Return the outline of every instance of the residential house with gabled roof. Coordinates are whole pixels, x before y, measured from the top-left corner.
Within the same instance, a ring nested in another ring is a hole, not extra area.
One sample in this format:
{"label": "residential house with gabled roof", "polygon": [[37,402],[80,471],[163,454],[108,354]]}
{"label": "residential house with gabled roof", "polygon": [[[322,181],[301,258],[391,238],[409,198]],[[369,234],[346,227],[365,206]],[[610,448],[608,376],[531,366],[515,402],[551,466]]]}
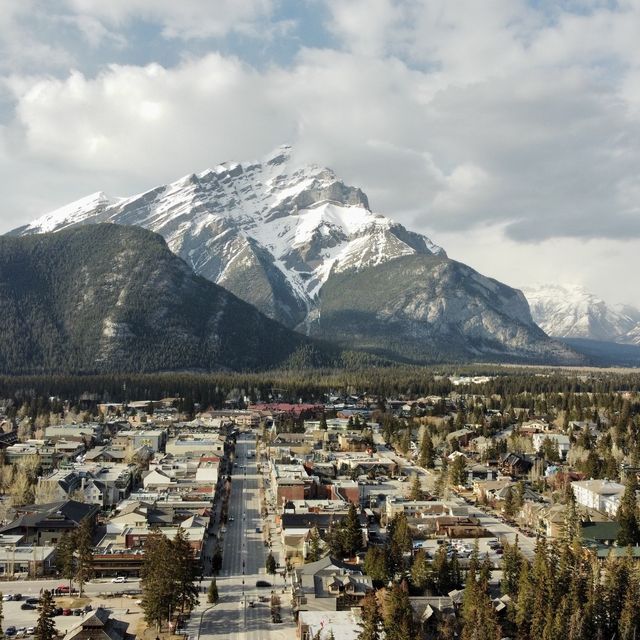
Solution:
{"label": "residential house with gabled roof", "polygon": [[110,611],[99,606],[97,609],[86,614],[80,623],[65,634],[65,640],[134,640],[136,635],[127,632],[130,623],[112,618]]}
{"label": "residential house with gabled roof", "polygon": [[65,531],[70,532],[78,528],[83,520],[89,519],[93,528],[96,517],[100,510],[99,505],[87,504],[71,500],[41,505],[29,505],[16,508],[18,516],[15,520],[0,529],[0,534],[17,534],[22,535],[25,544],[33,544],[41,546],[50,545],[55,545]]}
{"label": "residential house with gabled roof", "polygon": [[371,578],[363,574],[359,567],[344,562],[330,557],[326,557],[317,561],[299,566],[293,569],[292,576],[292,594],[295,611],[334,611],[356,606],[367,593],[373,590]]}

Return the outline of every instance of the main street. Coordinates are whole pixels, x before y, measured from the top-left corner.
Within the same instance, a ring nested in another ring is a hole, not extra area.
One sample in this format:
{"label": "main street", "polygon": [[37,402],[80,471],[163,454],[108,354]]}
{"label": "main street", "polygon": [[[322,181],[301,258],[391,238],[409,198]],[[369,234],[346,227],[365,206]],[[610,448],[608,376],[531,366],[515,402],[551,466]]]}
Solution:
{"label": "main street", "polygon": [[[264,568],[268,550],[264,543],[264,524],[260,514],[259,483],[255,458],[247,458],[247,452],[255,447],[254,434],[239,436],[236,446],[235,465],[233,469],[226,532],[219,531],[223,556],[223,564],[217,582],[220,599],[217,605],[212,607],[206,603],[206,593],[201,594],[202,603],[192,614],[187,630],[191,638],[230,638],[234,640],[261,640],[267,638],[275,640],[293,639],[295,635],[287,594],[282,592],[284,581],[282,577],[266,575]],[[282,600],[282,623],[272,623],[269,600],[273,589]],[[265,580],[272,584],[271,588],[260,588],[255,585],[257,580]],[[259,602],[259,596],[266,596],[266,602]]]}

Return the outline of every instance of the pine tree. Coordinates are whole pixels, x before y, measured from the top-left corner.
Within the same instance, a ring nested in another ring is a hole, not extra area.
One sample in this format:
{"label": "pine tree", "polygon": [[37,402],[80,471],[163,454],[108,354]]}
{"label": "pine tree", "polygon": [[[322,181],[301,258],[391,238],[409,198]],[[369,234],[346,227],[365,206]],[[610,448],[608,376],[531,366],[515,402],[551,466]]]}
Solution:
{"label": "pine tree", "polygon": [[271,575],[275,575],[276,571],[276,562],[273,555],[270,551],[267,557],[265,564],[266,572]]}
{"label": "pine tree", "polygon": [[574,541],[579,540],[581,533],[581,527],[580,518],[574,493],[571,489],[568,493],[564,516],[564,524],[563,537],[568,544],[573,544]]}
{"label": "pine tree", "polygon": [[358,636],[358,640],[381,640],[381,635],[382,619],[380,614],[377,599],[372,591],[364,597],[362,601],[362,630]]}
{"label": "pine tree", "polygon": [[38,618],[34,636],[35,640],[55,640],[57,633],[53,619],[54,605],[52,594],[49,590],[45,590],[42,595],[38,607]]}
{"label": "pine tree", "polygon": [[522,570],[523,559],[518,547],[518,537],[513,545],[506,543],[504,545],[504,551],[502,561],[502,565],[503,577],[501,583],[502,591],[506,594],[515,599],[517,597],[521,568]]}
{"label": "pine tree", "polygon": [[213,577],[209,586],[207,599],[209,604],[215,604],[218,602],[219,598],[218,590],[216,581],[215,577]]}
{"label": "pine tree", "polygon": [[310,532],[309,537],[309,548],[306,559],[307,562],[315,562],[320,559],[322,554],[321,547],[321,541],[319,533],[317,527],[313,527]]}
{"label": "pine tree", "polygon": [[145,621],[150,625],[155,625],[158,632],[163,621],[168,619],[169,611],[175,609],[175,593],[174,570],[172,564],[166,560],[172,556],[172,545],[168,538],[163,534],[155,530],[147,537],[144,548],[145,552],[141,569],[142,605]]}
{"label": "pine tree", "polygon": [[411,569],[411,582],[416,589],[423,591],[432,580],[430,563],[428,561],[424,550],[420,549],[416,554]]}
{"label": "pine tree", "polygon": [[182,612],[193,609],[198,603],[198,588],[195,583],[196,579],[196,564],[194,560],[193,551],[183,528],[179,527],[173,540],[171,543],[174,574],[173,578],[175,583],[174,594],[176,602],[180,607]]}
{"label": "pine tree", "polygon": [[364,560],[363,566],[366,573],[372,580],[375,583],[382,584],[387,582],[389,578],[389,571],[387,559],[387,555],[383,549],[377,546],[371,546],[367,551]]}
{"label": "pine tree", "polygon": [[507,487],[502,510],[505,515],[509,518],[512,518],[515,514],[515,505],[513,492],[511,487]]}
{"label": "pine tree", "polygon": [[464,486],[467,480],[466,459],[463,455],[457,455],[453,461],[449,469],[449,480],[452,486]]}
{"label": "pine tree", "polygon": [[620,546],[634,545],[640,543],[640,526],[638,522],[638,515],[636,495],[637,487],[637,482],[635,472],[629,472],[625,485],[625,490],[618,509],[617,516],[617,520],[620,525],[620,529],[617,538],[617,544]]}
{"label": "pine tree", "polygon": [[420,444],[420,449],[418,461],[419,466],[425,467],[431,470],[435,465],[435,450],[433,442],[427,429],[425,428]]}
{"label": "pine tree", "polygon": [[399,584],[395,583],[392,588],[387,594],[383,622],[386,640],[415,640],[417,630],[413,616],[413,610],[410,603],[408,594]]}
{"label": "pine tree", "polygon": [[214,553],[212,557],[212,570],[215,575],[219,572],[222,567],[222,552],[220,547],[216,546]]}
{"label": "pine tree", "polygon": [[424,495],[422,489],[419,474],[414,475],[409,495],[409,499],[418,501],[423,499]]}
{"label": "pine tree", "polygon": [[358,513],[354,504],[350,502],[346,518],[343,523],[342,530],[343,550],[348,554],[352,555],[363,548],[363,544],[362,531],[359,520]]}
{"label": "pine tree", "polygon": [[529,639],[533,615],[534,601],[534,587],[531,578],[529,561],[523,561],[518,584],[515,619],[518,630],[518,638],[523,639]]}
{"label": "pine tree", "polygon": [[[69,586],[71,587],[71,582],[75,575],[75,561],[74,554],[75,546],[72,536],[65,531],[61,536],[56,546],[56,562],[57,568],[63,578],[69,580]],[[69,590],[71,593],[71,588]]]}
{"label": "pine tree", "polygon": [[92,578],[93,572],[92,526],[90,520],[85,518],[81,523],[74,536],[74,540],[76,552],[75,578],[79,586],[80,596],[82,598],[84,584]]}

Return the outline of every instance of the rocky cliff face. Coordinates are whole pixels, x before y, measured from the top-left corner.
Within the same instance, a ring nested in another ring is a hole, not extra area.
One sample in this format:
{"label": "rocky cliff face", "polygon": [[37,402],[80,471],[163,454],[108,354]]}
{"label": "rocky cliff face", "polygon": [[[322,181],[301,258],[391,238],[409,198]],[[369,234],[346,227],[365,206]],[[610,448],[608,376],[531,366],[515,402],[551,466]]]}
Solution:
{"label": "rocky cliff face", "polygon": [[402,257],[362,272],[352,271],[333,275],[322,290],[317,318],[310,326],[312,335],[327,338],[331,336],[340,343],[355,346],[389,356],[395,354],[409,361],[443,361],[448,359],[475,360],[510,360],[578,363],[583,359],[566,347],[548,338],[532,319],[525,299],[521,292],[481,275],[466,265],[442,257],[417,255]]}
{"label": "rocky cliff face", "polygon": [[358,188],[345,184],[331,170],[316,166],[297,166],[290,149],[284,146],[260,163],[224,164],[131,198],[115,199],[98,193],[46,215],[12,234],[23,235],[61,230],[99,222],[141,226],[163,235],[169,247],[200,275],[234,293],[270,317],[307,334],[415,360],[498,357],[546,361],[573,361],[576,355],[549,340],[533,323],[526,301],[520,293],[447,258],[446,253],[426,237],[410,231],[385,216],[371,212],[366,195]]}

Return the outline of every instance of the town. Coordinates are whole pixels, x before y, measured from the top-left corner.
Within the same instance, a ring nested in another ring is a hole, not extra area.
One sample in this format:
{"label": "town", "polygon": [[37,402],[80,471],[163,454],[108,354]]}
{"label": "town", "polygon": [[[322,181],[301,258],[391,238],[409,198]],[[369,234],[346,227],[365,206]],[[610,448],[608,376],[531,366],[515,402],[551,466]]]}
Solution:
{"label": "town", "polygon": [[110,638],[269,638],[311,640],[478,638],[634,637],[640,619],[635,605],[640,588],[635,562],[640,556],[640,526],[637,514],[637,477],[640,452],[640,399],[636,379],[593,374],[570,378],[561,373],[520,375],[501,372],[495,375],[442,377],[440,394],[398,393],[390,398],[360,390],[327,391],[320,400],[291,399],[283,390],[263,401],[237,394],[213,407],[175,397],[104,403],[89,394],[75,406],[62,397],[1,400],[0,584],[4,634],[8,637],[30,637],[43,610],[65,638],[86,638],[97,629]]}

